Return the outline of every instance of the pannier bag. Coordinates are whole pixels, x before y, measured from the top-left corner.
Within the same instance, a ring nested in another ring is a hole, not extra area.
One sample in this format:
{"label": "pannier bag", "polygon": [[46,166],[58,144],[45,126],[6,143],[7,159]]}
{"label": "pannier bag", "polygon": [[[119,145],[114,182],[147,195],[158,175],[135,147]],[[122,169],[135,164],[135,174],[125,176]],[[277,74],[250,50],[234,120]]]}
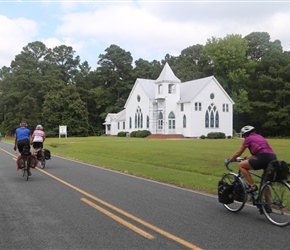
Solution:
{"label": "pannier bag", "polygon": [[31,154],[30,150],[28,148],[24,148],[22,152],[21,151],[21,156],[30,156]]}
{"label": "pannier bag", "polygon": [[276,160],[272,160],[268,165],[265,171],[265,180],[268,181],[272,181],[272,182],[284,180],[288,178],[289,171],[289,167],[287,163],[284,161]]}
{"label": "pannier bag", "polygon": [[219,181],[218,184],[218,198],[219,202],[225,204],[229,204],[234,202],[234,186],[223,181]]}
{"label": "pannier bag", "polygon": [[36,167],[38,163],[37,158],[35,155],[31,155],[28,160],[29,164],[29,165],[31,168],[35,168]]}
{"label": "pannier bag", "polygon": [[233,186],[234,186],[233,190],[234,194],[234,200],[241,202],[243,202],[245,198],[244,188],[242,184],[240,182],[236,181],[237,182],[234,182]]}
{"label": "pannier bag", "polygon": [[39,161],[42,157],[42,151],[40,149],[37,153],[37,158]]}
{"label": "pannier bag", "polygon": [[25,162],[24,157],[20,155],[19,157],[18,155],[17,161],[17,165],[18,169],[20,169],[24,168],[25,164]]}
{"label": "pannier bag", "polygon": [[48,149],[44,149],[44,155],[46,160],[52,159],[51,158],[51,153]]}

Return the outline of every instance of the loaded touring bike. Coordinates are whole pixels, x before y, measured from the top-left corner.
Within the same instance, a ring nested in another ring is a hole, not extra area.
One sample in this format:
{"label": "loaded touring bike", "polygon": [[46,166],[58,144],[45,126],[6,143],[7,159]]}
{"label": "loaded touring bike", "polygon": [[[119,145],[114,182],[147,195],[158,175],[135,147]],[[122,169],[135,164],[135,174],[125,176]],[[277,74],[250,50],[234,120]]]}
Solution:
{"label": "loaded touring bike", "polygon": [[[260,214],[264,214],[267,219],[274,225],[282,227],[286,226],[290,224],[290,186],[287,177],[289,174],[289,166],[286,162],[277,160],[271,162],[263,175],[260,175],[250,171],[250,174],[259,178],[260,182],[259,188],[257,192],[247,193],[246,190],[249,186],[239,169],[238,173],[234,173],[226,163],[226,168],[231,172],[224,175],[218,184],[218,196],[219,200],[228,211],[236,213],[243,209],[247,201],[251,202],[255,206],[260,210]],[[236,158],[236,163],[245,159],[243,158]]]}
{"label": "loaded touring bike", "polygon": [[22,176],[25,177],[26,181],[28,181],[28,180],[31,175],[31,168],[35,168],[37,164],[37,160],[36,157],[31,154],[29,147],[25,146],[24,145],[23,151],[22,151],[20,156],[18,156],[17,161],[17,165],[19,170],[20,168],[22,172]]}
{"label": "loaded touring bike", "polygon": [[35,153],[37,157],[38,161],[38,166],[43,169],[45,168],[45,165],[46,161],[44,153],[44,149],[40,148],[38,148],[34,150]]}

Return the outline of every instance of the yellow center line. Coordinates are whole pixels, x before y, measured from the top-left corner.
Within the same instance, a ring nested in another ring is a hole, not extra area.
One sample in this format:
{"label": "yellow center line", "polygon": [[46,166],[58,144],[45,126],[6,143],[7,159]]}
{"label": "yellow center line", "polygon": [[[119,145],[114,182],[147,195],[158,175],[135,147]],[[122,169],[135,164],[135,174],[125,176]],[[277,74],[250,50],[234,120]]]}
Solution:
{"label": "yellow center line", "polygon": [[17,158],[19,156],[14,154],[13,154],[7,151],[2,148],[0,148],[0,150],[1,150],[10,155],[14,158]]}
{"label": "yellow center line", "polygon": [[122,210],[98,198],[78,188],[59,178],[41,169],[38,168],[36,169],[40,171],[64,184],[86,196],[106,206],[111,209],[116,211],[121,214],[122,214],[131,219],[153,230],[166,237],[183,245],[191,249],[198,250],[202,250],[202,249],[195,245],[176,236],[157,227],[141,219]]}
{"label": "yellow center line", "polygon": [[[55,176],[41,169],[37,168],[36,169],[69,187],[82,194],[106,206],[111,209],[116,211],[121,214],[147,227],[160,234],[189,248],[190,249],[198,250],[202,250],[203,249],[195,245],[176,236],[157,227],[139,218],[120,209],[94,196],[86,192]],[[83,201],[102,212],[106,211],[107,214],[111,214],[111,213],[84,198],[80,199]],[[141,231],[145,232],[144,233],[140,234],[147,238],[154,237],[151,235],[140,229],[139,235]],[[5,150],[1,148],[0,149],[13,157],[17,157],[16,156]],[[129,224],[125,225],[132,229],[132,228],[136,227],[128,222],[124,221]],[[122,219],[117,216],[113,218],[113,217],[109,216],[114,219],[118,218],[117,217],[122,220]]]}
{"label": "yellow center line", "polygon": [[81,200],[89,205],[103,213],[109,217],[120,223],[139,234],[149,239],[153,239],[155,237],[150,234],[139,228],[128,222],[108,211],[95,204],[84,198],[81,198]]}

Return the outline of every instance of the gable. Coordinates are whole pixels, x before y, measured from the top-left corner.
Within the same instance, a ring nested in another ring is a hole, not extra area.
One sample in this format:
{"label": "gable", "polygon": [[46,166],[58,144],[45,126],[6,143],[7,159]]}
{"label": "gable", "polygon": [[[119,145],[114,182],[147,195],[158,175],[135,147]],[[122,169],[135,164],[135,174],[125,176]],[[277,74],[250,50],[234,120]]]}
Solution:
{"label": "gable", "polygon": [[215,84],[217,87],[229,101],[233,104],[234,104],[233,100],[230,97],[219,83],[214,76],[209,76],[211,77],[207,77],[182,83],[181,86],[180,95],[180,99],[177,103],[182,103],[191,102],[204,90],[211,84]]}
{"label": "gable", "polygon": [[124,106],[126,108],[132,97],[135,91],[136,91],[139,89],[141,89],[142,93],[139,94],[144,94],[150,99],[154,99],[155,97],[155,87],[154,80],[150,80],[138,78],[135,82],[135,83]]}

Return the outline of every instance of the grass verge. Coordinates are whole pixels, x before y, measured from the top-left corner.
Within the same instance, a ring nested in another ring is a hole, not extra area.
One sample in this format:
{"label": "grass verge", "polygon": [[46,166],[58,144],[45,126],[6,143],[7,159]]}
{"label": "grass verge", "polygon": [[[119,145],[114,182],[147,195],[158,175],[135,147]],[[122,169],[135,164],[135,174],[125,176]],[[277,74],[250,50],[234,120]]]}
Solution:
{"label": "grass verge", "polygon": [[[228,172],[223,164],[223,160],[231,155],[238,150],[242,143],[242,139],[188,139],[174,140],[139,138],[107,137],[72,137],[70,138],[47,138],[45,142],[45,148],[51,149],[51,153],[57,155],[103,167],[146,178],[158,181],[213,194],[217,194],[217,184],[223,174]],[[269,143],[277,154],[278,158],[290,162],[290,157],[288,153],[290,145],[290,139],[268,139]],[[236,172],[237,164],[233,163],[231,166]],[[247,150],[244,156],[249,155]],[[10,139],[4,139],[6,142]]]}

